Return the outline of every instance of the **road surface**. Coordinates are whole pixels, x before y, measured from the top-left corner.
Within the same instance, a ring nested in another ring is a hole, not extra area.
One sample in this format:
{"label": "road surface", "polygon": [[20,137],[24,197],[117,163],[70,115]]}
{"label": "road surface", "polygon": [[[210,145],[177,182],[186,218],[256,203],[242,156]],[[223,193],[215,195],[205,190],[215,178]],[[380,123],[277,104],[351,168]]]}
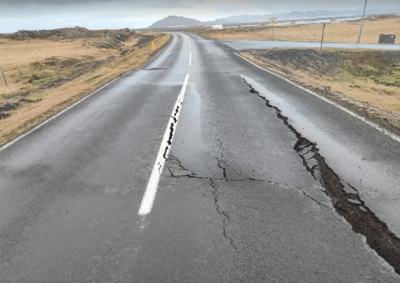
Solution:
{"label": "road surface", "polygon": [[400,278],[389,264],[367,245],[365,237],[355,233],[345,219],[337,213],[316,171],[315,159],[310,152],[322,157],[344,185],[365,202],[363,209],[372,211],[387,223],[389,229],[399,236],[400,228],[396,216],[399,212],[400,146],[398,141],[321,99],[269,73],[263,71],[236,55],[234,50],[218,41],[206,40],[198,36],[173,33],[171,43],[151,63],[116,80],[23,138],[2,148],[0,154],[0,282],[312,282],[399,282]]}
{"label": "road surface", "polygon": [[[245,40],[219,40],[222,42],[232,48],[238,51],[253,49],[281,48],[320,48],[321,44],[320,42],[304,42],[282,41],[267,41]],[[400,50],[400,46],[398,44],[394,45],[388,44],[369,44],[335,43],[331,43],[327,42],[323,43],[323,47],[328,48],[353,48],[366,49],[389,50]]]}

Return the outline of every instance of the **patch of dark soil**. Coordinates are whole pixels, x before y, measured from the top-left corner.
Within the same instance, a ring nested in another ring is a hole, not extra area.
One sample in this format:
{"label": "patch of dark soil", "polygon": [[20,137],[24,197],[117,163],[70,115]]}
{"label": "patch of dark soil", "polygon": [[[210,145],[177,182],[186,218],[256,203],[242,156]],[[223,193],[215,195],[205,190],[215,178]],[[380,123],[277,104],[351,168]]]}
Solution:
{"label": "patch of dark soil", "polygon": [[6,112],[0,112],[0,119],[6,118],[6,117],[10,116],[10,114]]}
{"label": "patch of dark soil", "polygon": [[2,112],[16,109],[19,105],[18,103],[8,103],[3,106],[0,106],[0,112]]}
{"label": "patch of dark soil", "polygon": [[11,115],[7,111],[13,110],[19,107],[19,103],[8,103],[0,107],[0,119],[5,118]]}
{"label": "patch of dark soil", "polygon": [[25,97],[31,94],[31,92],[24,92],[18,95]]}
{"label": "patch of dark soil", "polygon": [[276,60],[281,62],[287,65],[292,65],[295,69],[308,70],[317,70],[320,72],[325,73],[331,71],[332,69],[340,67],[341,59],[339,55],[332,52],[322,52],[318,50],[312,49],[274,49],[261,52],[258,55],[268,60]]}
{"label": "patch of dark soil", "polygon": [[364,66],[369,65],[382,68],[387,72],[387,67],[400,64],[400,53],[396,51],[378,51],[374,50],[370,51],[346,50],[336,50],[332,51],[328,50],[306,49],[272,49],[268,50],[257,52],[257,57],[265,61],[274,60],[278,61],[295,69],[306,71],[313,74],[337,74],[345,70],[356,75],[364,76],[365,74],[360,71]]}
{"label": "patch of dark soil", "polygon": [[104,64],[109,62],[113,60],[99,60],[101,61],[83,62],[79,63],[74,66],[73,70],[70,74],[66,76],[49,82],[39,87],[39,90],[52,88],[60,86],[79,77],[88,72],[99,68],[100,67]]}
{"label": "patch of dark soil", "polygon": [[103,49],[117,49],[122,45],[117,41],[107,39],[101,42],[97,42],[96,44],[96,48]]}
{"label": "patch of dark soil", "polygon": [[131,51],[128,49],[122,49],[121,53],[119,54],[122,56],[127,54]]}
{"label": "patch of dark soil", "polygon": [[39,101],[37,100],[31,100],[23,98],[19,100],[19,102],[26,103],[34,103]]}
{"label": "patch of dark soil", "polygon": [[135,46],[143,45],[147,43],[152,41],[155,38],[152,36],[145,36],[141,37],[137,43],[136,42]]}
{"label": "patch of dark soil", "polygon": [[117,40],[121,41],[125,41],[127,37],[136,33],[128,28],[117,30],[89,30],[82,27],[77,26],[73,28],[67,28],[48,30],[41,30],[35,31],[21,30],[17,32],[10,34],[0,34],[0,38],[6,38],[14,40],[42,39],[50,39],[54,40],[65,39],[74,39],[91,38],[100,37],[105,34],[111,34],[116,35]]}
{"label": "patch of dark soil", "polygon": [[32,76],[31,76],[28,81],[28,83],[31,83],[37,80],[39,80],[39,78],[36,74]]}
{"label": "patch of dark soil", "polygon": [[125,42],[129,40],[133,35],[134,37],[134,33],[129,32],[125,31],[121,31],[117,32],[114,32],[108,33],[106,37],[100,42],[95,43],[96,48],[103,49],[101,48],[108,49],[120,49],[122,45],[121,42]]}
{"label": "patch of dark soil", "polygon": [[80,62],[80,60],[74,58],[52,57],[39,62],[34,62],[30,64],[32,68],[37,69],[46,69],[50,67],[69,68]]}

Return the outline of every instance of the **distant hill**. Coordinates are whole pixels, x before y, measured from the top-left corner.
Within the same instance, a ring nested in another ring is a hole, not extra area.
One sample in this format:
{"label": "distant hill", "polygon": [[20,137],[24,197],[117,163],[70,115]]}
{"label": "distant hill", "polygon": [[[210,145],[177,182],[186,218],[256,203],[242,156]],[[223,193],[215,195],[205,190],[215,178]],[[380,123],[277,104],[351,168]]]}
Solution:
{"label": "distant hill", "polygon": [[177,16],[170,16],[161,20],[157,21],[150,26],[148,27],[151,28],[161,28],[177,26],[200,26],[205,24],[203,22],[194,19]]}

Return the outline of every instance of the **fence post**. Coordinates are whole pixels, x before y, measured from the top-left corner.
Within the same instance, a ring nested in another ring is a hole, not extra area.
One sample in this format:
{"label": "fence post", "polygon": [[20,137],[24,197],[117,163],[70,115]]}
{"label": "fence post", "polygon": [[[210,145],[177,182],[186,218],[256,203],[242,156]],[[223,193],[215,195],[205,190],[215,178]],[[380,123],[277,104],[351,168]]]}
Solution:
{"label": "fence post", "polygon": [[3,83],[6,85],[4,86],[8,86],[3,72],[2,68],[0,68],[0,72],[2,77]]}

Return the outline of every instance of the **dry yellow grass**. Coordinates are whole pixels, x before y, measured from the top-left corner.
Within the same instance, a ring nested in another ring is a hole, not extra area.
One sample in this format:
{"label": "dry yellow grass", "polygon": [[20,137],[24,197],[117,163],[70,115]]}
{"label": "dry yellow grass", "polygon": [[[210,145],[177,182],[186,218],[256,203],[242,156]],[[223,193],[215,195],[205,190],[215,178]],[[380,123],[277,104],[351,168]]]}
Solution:
{"label": "dry yellow grass", "polygon": [[[60,41],[50,40],[30,40],[20,41],[5,39],[0,39],[0,67],[2,68],[8,83],[7,87],[1,83],[0,86],[0,93],[9,93],[18,90],[27,85],[27,80],[17,80],[20,76],[19,70],[24,75],[30,77],[32,74],[32,68],[30,64],[34,62],[39,62],[52,57],[74,58],[79,60],[86,61],[90,58],[96,58],[96,60],[102,60],[110,56],[117,56],[120,51],[113,49],[99,49],[90,45],[100,39],[78,40],[64,40]],[[128,48],[138,42],[138,38],[133,38],[125,43]]]}
{"label": "dry yellow grass", "polygon": [[[279,75],[289,79],[308,88],[328,88],[331,92],[340,94],[339,99],[344,100],[358,106],[365,107],[365,111],[369,112],[371,115],[388,119],[393,126],[400,127],[400,93],[398,88],[389,86],[375,84],[372,80],[352,78],[352,81],[341,81],[336,78],[320,76],[303,71],[294,69],[276,60],[270,60],[268,64],[257,59],[250,52],[240,52],[242,56],[258,65]],[[366,107],[363,103],[364,101],[369,103],[373,107]],[[279,70],[290,71],[288,74]]]}
{"label": "dry yellow grass", "polygon": [[[322,76],[318,76],[301,70],[297,70],[290,67],[277,60],[273,60],[273,64],[288,71],[298,80],[310,85],[323,86],[328,86],[334,92],[339,92],[349,97],[355,98],[360,101],[365,101],[380,108],[396,113],[400,113],[400,98],[399,100],[400,93],[398,88],[390,86],[379,85],[368,79],[363,79],[351,78],[351,81],[345,81],[330,77]],[[256,61],[250,53],[242,52],[241,55],[255,62],[260,65],[260,62]]]}
{"label": "dry yellow grass", "polygon": [[[322,28],[322,24],[300,24],[302,25],[278,26],[274,28],[273,40],[292,41],[306,41],[317,42],[321,40]],[[193,31],[199,34],[217,39],[261,40],[272,40],[272,33],[270,27],[250,27],[246,28],[228,28],[221,30]],[[399,17],[391,17],[382,19],[378,18],[374,21],[368,20],[364,21],[361,43],[378,43],[379,34],[384,33],[393,33],[399,36]],[[325,31],[324,42],[333,42],[356,43],[360,28],[360,22],[344,22],[342,23],[332,23],[326,24]],[[398,45],[400,40],[397,40]]]}
{"label": "dry yellow grass", "polygon": [[[130,70],[139,68],[164,47],[169,40],[170,34],[160,34],[154,40],[156,50],[152,51],[151,43],[147,43],[141,48],[125,56],[116,58],[116,60],[98,69],[88,73],[60,87],[54,89],[50,89],[33,94],[29,98],[39,98],[43,100],[23,106],[11,112],[11,116],[0,120],[0,146],[37,125],[91,92],[113,79]],[[85,51],[77,51],[80,48],[79,43],[76,45],[65,46],[63,56],[67,54],[72,55],[75,51],[81,54],[75,56],[83,56]],[[93,50],[93,52],[99,52],[98,57],[112,55],[112,50],[101,51]],[[53,53],[53,57],[61,55]],[[42,42],[42,46],[47,45]]]}

